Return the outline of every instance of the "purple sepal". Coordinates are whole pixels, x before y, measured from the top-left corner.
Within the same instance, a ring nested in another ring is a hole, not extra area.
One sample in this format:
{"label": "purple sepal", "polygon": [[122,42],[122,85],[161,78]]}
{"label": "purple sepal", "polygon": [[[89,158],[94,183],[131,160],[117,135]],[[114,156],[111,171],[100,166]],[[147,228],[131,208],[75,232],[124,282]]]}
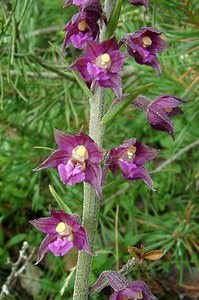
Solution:
{"label": "purple sepal", "polygon": [[134,5],[137,5],[142,6],[142,5],[146,7],[147,9],[148,5],[148,0],[129,0],[130,3]]}
{"label": "purple sepal", "polygon": [[[54,211],[51,207],[50,212],[51,216],[49,217],[40,218],[36,220],[30,221],[31,224],[40,231],[47,233],[46,237],[42,242],[39,249],[38,260],[37,258],[36,265],[42,260],[46,253],[50,251],[56,256],[63,256],[74,246],[79,250],[83,250],[91,255],[94,255],[89,247],[89,243],[87,233],[85,229],[80,225],[79,218],[75,215],[70,215],[61,210]],[[59,227],[60,222],[63,229],[63,231],[60,231],[56,228]]]}
{"label": "purple sepal", "polygon": [[156,130],[163,131],[165,131],[169,133],[173,139],[173,140],[175,139],[174,134],[174,128],[173,130],[174,125],[172,121],[169,118],[164,110],[158,105],[152,102],[149,107],[147,111],[147,118],[149,122],[151,127]]}
{"label": "purple sepal", "polygon": [[41,261],[44,257],[46,253],[50,251],[49,249],[49,245],[55,241],[58,237],[57,233],[55,234],[48,234],[44,239],[41,244],[39,249],[37,261],[35,262],[35,266],[36,265],[41,262]]}
{"label": "purple sepal", "polygon": [[55,151],[44,161],[44,162],[37,167],[32,170],[34,171],[38,171],[47,168],[56,168],[61,164],[63,164],[67,162],[70,157],[66,151],[59,149]]}

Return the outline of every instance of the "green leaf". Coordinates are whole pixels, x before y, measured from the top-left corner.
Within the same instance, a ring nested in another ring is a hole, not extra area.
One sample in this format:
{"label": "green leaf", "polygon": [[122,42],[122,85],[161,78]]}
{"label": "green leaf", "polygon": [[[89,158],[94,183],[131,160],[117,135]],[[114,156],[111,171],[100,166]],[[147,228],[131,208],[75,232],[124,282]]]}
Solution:
{"label": "green leaf", "polygon": [[56,192],[54,188],[50,185],[49,184],[49,189],[53,197],[56,201],[61,209],[68,213],[68,214],[72,214],[72,212],[68,206],[66,204],[60,197]]}
{"label": "green leaf", "polygon": [[6,247],[10,247],[14,246],[14,245],[19,243],[25,240],[26,238],[26,234],[18,234],[16,235],[15,235],[7,242]]}
{"label": "green leaf", "polygon": [[117,115],[122,113],[134,99],[149,87],[153,84],[151,83],[150,83],[136,90],[131,93],[125,98],[120,102],[110,109],[104,116],[102,120],[102,123],[105,125],[107,125],[115,119]]}
{"label": "green leaf", "polygon": [[92,92],[90,90],[87,86],[86,84],[80,75],[75,71],[71,70],[76,80],[84,92],[88,98],[92,98],[93,96]]}
{"label": "green leaf", "polygon": [[121,0],[117,0],[111,15],[110,19],[109,19],[106,31],[106,37],[107,39],[111,37],[114,33],[118,23],[120,15],[122,4],[123,1]]}

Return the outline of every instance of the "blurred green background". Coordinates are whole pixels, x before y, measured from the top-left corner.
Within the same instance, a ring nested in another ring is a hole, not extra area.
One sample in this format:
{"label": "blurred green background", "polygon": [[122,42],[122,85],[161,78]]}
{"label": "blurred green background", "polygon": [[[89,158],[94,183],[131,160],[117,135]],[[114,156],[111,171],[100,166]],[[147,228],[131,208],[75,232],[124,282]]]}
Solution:
{"label": "blurred green background", "polygon": [[[144,8],[129,11],[123,10],[116,33],[118,39],[124,34],[137,30],[144,26],[152,26],[163,31],[169,47],[160,57],[162,68],[162,75],[160,79],[150,67],[138,66],[132,58],[126,63],[122,72],[123,80],[123,89],[125,93],[150,82],[155,84],[144,94],[151,99],[166,93],[192,100],[182,106],[184,114],[174,119],[176,139],[174,143],[167,133],[153,131],[147,123],[145,113],[129,108],[106,129],[104,143],[107,149],[117,146],[127,139],[135,137],[147,144],[161,150],[156,159],[147,165],[152,172],[157,192],[151,192],[141,181],[121,183],[122,176],[115,177],[109,173],[108,181],[109,185],[104,189],[104,199],[101,204],[96,250],[99,254],[93,261],[92,283],[102,271],[120,267],[130,259],[127,249],[128,245],[139,246],[144,243],[146,250],[161,249],[167,253],[160,261],[145,264],[143,268],[136,269],[128,275],[129,280],[144,279],[159,299],[199,299],[198,279],[198,225],[199,157],[198,149],[199,141],[199,111],[198,107],[199,95],[198,87],[199,77],[198,69],[199,45],[199,0],[167,1],[149,0],[151,6],[147,12]],[[63,258],[56,258],[49,253],[38,267],[33,266],[39,245],[44,236],[29,225],[28,220],[48,215],[48,205],[58,208],[47,186],[51,184],[59,195],[73,211],[82,214],[82,184],[72,187],[62,185],[56,170],[51,169],[35,173],[31,171],[56,147],[53,137],[53,128],[75,134],[83,124],[86,131],[88,124],[89,108],[87,98],[70,72],[64,73],[65,68],[82,53],[70,46],[64,54],[61,52],[64,36],[63,27],[77,10],[73,6],[63,10],[63,1],[49,0],[24,0],[12,1],[6,0],[0,2],[0,55],[1,59],[0,78],[0,106],[1,110],[0,127],[0,195],[1,199],[0,212],[0,287],[5,282],[11,271],[10,259],[13,263],[17,259],[24,240],[29,242],[29,254],[32,248],[36,248],[35,254],[27,264],[26,271],[11,282],[7,299],[62,299],[60,292],[66,277],[72,276],[64,292],[63,299],[71,299],[74,280],[74,275],[70,272],[76,261],[76,252],[70,253]],[[112,291],[108,288],[92,299],[107,299]],[[107,109],[115,97],[111,90],[107,92]],[[169,158],[173,160],[159,171],[154,170]],[[125,0],[123,9],[130,7]],[[189,150],[184,148],[196,142]]]}

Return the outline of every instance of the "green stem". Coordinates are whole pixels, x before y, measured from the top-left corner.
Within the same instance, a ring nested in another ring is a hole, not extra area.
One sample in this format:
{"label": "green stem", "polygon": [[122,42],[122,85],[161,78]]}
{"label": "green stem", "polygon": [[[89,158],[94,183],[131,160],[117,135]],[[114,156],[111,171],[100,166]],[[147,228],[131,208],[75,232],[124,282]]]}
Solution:
{"label": "green stem", "polygon": [[[96,195],[95,191],[92,186],[88,184],[84,184],[84,196],[83,215],[82,224],[86,229],[88,234],[90,247],[93,251],[94,246],[97,228],[99,212],[100,204],[100,200]],[[100,146],[102,143],[104,129],[103,126],[100,122],[104,114],[105,100],[105,92],[101,89],[99,87],[90,103],[90,115],[89,134]],[[88,299],[89,280],[90,278],[92,260],[92,256],[82,251],[79,252],[74,291],[73,300],[84,300]]]}
{"label": "green stem", "polygon": [[[84,183],[84,198],[83,211],[82,224],[86,229],[88,234],[90,246],[93,252],[95,241],[100,207],[100,199],[96,195],[96,193],[92,186]],[[102,118],[104,114],[105,106],[105,93],[103,89],[97,88],[94,94],[93,98],[90,99],[90,116],[89,131],[89,135],[100,147],[102,144],[104,132],[104,127],[101,122]],[[78,257],[76,276],[74,289],[73,300],[87,300],[88,298],[92,260],[92,256],[80,250]],[[107,16],[109,17],[113,8],[114,4],[114,0],[105,0],[105,7]],[[105,34],[105,30],[103,29],[100,37],[101,41],[104,40]]]}

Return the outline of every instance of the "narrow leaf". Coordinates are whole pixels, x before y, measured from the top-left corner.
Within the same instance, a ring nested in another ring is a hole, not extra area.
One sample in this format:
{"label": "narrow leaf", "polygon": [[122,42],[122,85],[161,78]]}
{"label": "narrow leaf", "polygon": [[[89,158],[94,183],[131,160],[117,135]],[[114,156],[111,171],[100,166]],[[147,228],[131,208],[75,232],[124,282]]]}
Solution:
{"label": "narrow leaf", "polygon": [[49,184],[49,189],[53,197],[56,201],[61,209],[65,211],[66,213],[71,214],[72,214],[72,212],[68,206],[66,204],[60,197],[56,192],[52,186],[50,185]]}
{"label": "narrow leaf", "polygon": [[104,125],[108,125],[110,123],[115,119],[117,115],[122,113],[134,99],[149,87],[153,84],[151,83],[150,83],[136,90],[130,94],[129,94],[121,101],[111,108],[109,110],[104,116],[102,120],[102,122]]}
{"label": "narrow leaf", "polygon": [[86,84],[83,80],[81,76],[75,71],[71,70],[76,80],[84,92],[88,98],[92,98],[93,96],[92,92],[90,90]]}
{"label": "narrow leaf", "polygon": [[120,15],[122,4],[122,0],[116,0],[116,3],[114,7],[113,11],[109,20],[108,23],[106,31],[106,37],[107,39],[111,37],[114,33],[118,23]]}

